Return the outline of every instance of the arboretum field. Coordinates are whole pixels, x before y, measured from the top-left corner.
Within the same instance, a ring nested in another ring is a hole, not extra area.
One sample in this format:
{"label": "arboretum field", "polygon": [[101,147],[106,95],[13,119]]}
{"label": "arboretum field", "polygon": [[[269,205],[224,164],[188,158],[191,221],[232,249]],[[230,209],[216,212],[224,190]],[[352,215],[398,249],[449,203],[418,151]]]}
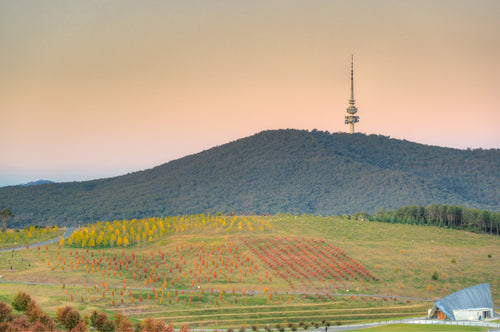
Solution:
{"label": "arboretum field", "polygon": [[288,329],[327,324],[335,325],[425,316],[433,301],[464,288],[481,283],[490,283],[495,305],[500,307],[500,237],[421,225],[393,224],[336,217],[280,214],[272,216],[195,215],[95,223],[78,229],[67,239],[48,245],[32,245],[40,239],[60,237],[65,229],[31,228],[18,232],[10,230],[0,236],[0,250],[22,246],[26,249],[0,252],[0,300],[10,303],[19,290],[29,294],[52,316],[58,307],[69,304],[88,316],[94,309],[105,310],[111,314],[119,312],[135,320],[151,317],[161,319],[177,328],[182,326],[224,328],[274,327],[279,323]]}

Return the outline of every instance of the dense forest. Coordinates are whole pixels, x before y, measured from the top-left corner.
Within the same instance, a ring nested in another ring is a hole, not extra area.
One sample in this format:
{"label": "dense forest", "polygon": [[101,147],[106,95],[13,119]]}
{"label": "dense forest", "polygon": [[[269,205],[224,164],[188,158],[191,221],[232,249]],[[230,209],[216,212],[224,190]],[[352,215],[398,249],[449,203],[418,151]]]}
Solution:
{"label": "dense forest", "polygon": [[290,129],[267,131],[170,162],[154,168],[117,177],[83,182],[51,183],[34,186],[13,186],[0,188],[0,208],[9,208],[16,216],[9,221],[10,226],[23,227],[28,224],[78,225],[94,221],[201,213],[230,212],[251,214],[288,212],[327,215],[352,214],[362,210],[374,215],[382,207],[391,210],[413,204],[424,206],[435,203],[500,212],[500,150],[462,150],[424,145],[377,135],[334,133]]}
{"label": "dense forest", "polygon": [[370,215],[365,212],[359,212],[353,215],[357,219],[364,218],[368,218],[369,220],[393,223],[399,223],[427,225],[465,230],[480,233],[486,233],[493,234],[498,236],[500,232],[500,212],[472,209],[461,206],[449,205],[440,205],[432,203],[426,207],[417,205],[404,206],[392,211],[387,211],[383,206],[377,213]]}

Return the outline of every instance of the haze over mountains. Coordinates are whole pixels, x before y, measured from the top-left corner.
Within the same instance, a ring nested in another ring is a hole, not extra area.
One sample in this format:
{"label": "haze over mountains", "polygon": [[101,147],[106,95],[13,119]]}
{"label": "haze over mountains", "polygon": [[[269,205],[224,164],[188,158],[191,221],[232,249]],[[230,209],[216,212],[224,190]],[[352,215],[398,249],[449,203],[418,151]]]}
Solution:
{"label": "haze over mountains", "polygon": [[16,216],[9,224],[19,227],[29,224],[45,224],[74,225],[94,221],[169,215],[224,212],[247,213],[299,213],[329,215],[351,214],[362,211],[373,213],[381,208],[392,209],[411,204],[427,205],[431,203],[461,205],[472,208],[500,211],[500,150],[462,150],[425,145],[374,135],[333,133],[289,129],[266,131],[146,170],[112,178],[81,182],[44,184],[35,186],[15,186],[0,188],[0,207],[9,207]]}
{"label": "haze over mountains", "polygon": [[27,183],[23,184],[20,185],[24,186],[40,185],[42,184],[53,183],[53,181],[41,179],[36,181],[31,181]]}

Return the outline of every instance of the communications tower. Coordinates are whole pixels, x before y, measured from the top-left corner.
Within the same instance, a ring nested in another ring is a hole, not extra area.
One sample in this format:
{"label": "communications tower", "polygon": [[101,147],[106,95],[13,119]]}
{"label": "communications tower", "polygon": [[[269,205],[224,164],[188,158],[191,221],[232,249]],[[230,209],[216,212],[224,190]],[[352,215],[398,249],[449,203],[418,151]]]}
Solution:
{"label": "communications tower", "polygon": [[353,54],[351,57],[351,87],[350,94],[349,105],[346,110],[349,115],[345,117],[345,124],[349,124],[349,133],[352,134],[354,133],[354,124],[358,122],[359,122],[359,116],[354,115],[357,113],[357,108],[355,105],[354,93],[353,76]]}

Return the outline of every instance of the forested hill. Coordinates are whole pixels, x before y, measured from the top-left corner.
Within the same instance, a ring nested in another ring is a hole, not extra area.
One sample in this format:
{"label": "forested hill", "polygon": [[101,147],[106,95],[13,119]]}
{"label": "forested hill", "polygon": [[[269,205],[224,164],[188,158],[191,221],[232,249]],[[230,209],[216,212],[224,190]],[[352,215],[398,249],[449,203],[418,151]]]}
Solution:
{"label": "forested hill", "polygon": [[101,220],[167,215],[222,212],[251,213],[273,213],[284,212],[328,215],[349,214],[361,211],[373,213],[381,208],[394,209],[406,205],[451,204],[500,212],[500,150],[462,150],[430,146],[374,135],[333,133],[293,130],[267,131],[170,162],[154,168],[117,177],[83,182],[45,184],[37,186],[15,186],[0,188],[0,208],[9,208],[17,216],[10,221],[12,226],[21,226],[27,223],[69,225]]}

